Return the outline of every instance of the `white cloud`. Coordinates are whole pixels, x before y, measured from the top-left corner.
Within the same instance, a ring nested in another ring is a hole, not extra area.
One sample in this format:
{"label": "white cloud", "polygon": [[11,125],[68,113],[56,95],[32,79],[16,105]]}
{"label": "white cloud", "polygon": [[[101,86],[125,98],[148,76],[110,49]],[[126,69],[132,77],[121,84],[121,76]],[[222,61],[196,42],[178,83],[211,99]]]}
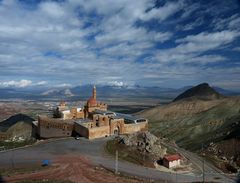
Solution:
{"label": "white cloud", "polygon": [[212,32],[214,33],[203,32],[199,34],[193,35],[189,35],[184,38],[183,38],[176,40],[176,43],[180,43],[179,45],[173,48],[167,49],[163,52],[160,52],[156,54],[156,58],[161,62],[168,62],[170,61],[186,63],[193,63],[197,61],[197,62],[201,64],[202,63],[213,62],[226,60],[227,59],[223,57],[218,55],[212,55],[198,56],[200,55],[207,51],[213,50],[220,49],[230,43],[234,40],[239,36],[240,36],[240,33],[235,31],[222,31],[220,32]]}
{"label": "white cloud", "polygon": [[31,80],[24,79],[20,80],[16,80],[4,81],[0,82],[0,87],[5,88],[9,88],[7,87],[14,88],[24,88],[32,86],[40,86],[47,85],[48,82],[46,81],[42,81],[34,82]]}
{"label": "white cloud", "polygon": [[64,14],[64,9],[58,4],[60,3],[52,2],[43,2],[42,4],[41,2],[39,9],[40,7],[40,11],[43,11],[44,14],[48,14],[48,15],[53,17],[56,18],[62,18],[60,17],[64,16],[65,12]]}
{"label": "white cloud", "polygon": [[179,30],[187,31],[195,29],[195,28],[200,26],[204,24],[204,21],[202,17],[197,18],[195,21],[194,21],[188,24],[178,27]]}
{"label": "white cloud", "polygon": [[61,83],[63,84],[58,84],[54,86],[56,87],[63,88],[67,88],[73,86],[71,84],[67,83]]}
{"label": "white cloud", "polygon": [[44,85],[45,85],[49,82],[45,81],[40,81],[35,84],[37,85],[41,85],[39,86]]}
{"label": "white cloud", "polygon": [[108,82],[108,85],[112,86],[121,87],[127,86],[128,85],[121,81],[110,81],[112,82]]}
{"label": "white cloud", "polygon": [[0,82],[0,86],[3,87],[9,87],[20,88],[24,88],[30,86],[31,86],[32,82],[31,80],[21,80],[17,81],[11,80],[12,81],[8,81]]}
{"label": "white cloud", "polygon": [[163,6],[159,8],[154,8],[149,11],[141,17],[143,21],[144,20],[149,20],[154,18],[155,19],[160,19],[158,20],[162,21],[166,19],[172,15],[173,15],[177,12],[181,10],[182,3],[180,2],[182,1],[179,1],[175,2],[169,2],[167,3]]}
{"label": "white cloud", "polygon": [[[89,83],[107,83],[115,81],[130,83],[141,83],[149,85],[174,80],[174,81],[196,79],[203,77],[206,63],[228,63],[228,55],[222,56],[218,50],[230,46],[239,36],[239,32],[236,26],[239,16],[238,14],[233,17],[220,29],[202,31],[194,28],[202,23],[202,19],[194,19],[194,15],[200,13],[198,17],[203,17],[204,13],[208,10],[207,6],[202,6],[200,2],[192,4],[187,1],[168,2],[159,7],[154,6],[155,1],[143,0],[136,1],[122,0],[106,0],[102,1],[96,0],[87,1],[83,0],[53,1],[41,1],[33,7],[24,8],[28,5],[22,6],[21,1],[9,0],[3,0],[0,4],[0,79],[5,82],[10,78],[28,78],[33,80],[31,86],[42,85],[54,85],[60,82],[65,83],[59,87],[65,87],[69,86],[68,82],[73,85],[81,81],[82,84]],[[186,32],[182,34],[175,31],[176,24],[180,24],[187,30],[194,30],[195,34],[185,36]],[[44,78],[48,81],[34,82],[35,78]],[[195,22],[186,21],[190,16]],[[177,19],[172,19],[178,13]],[[235,47],[240,47],[236,42]],[[12,80],[16,82],[20,82],[16,79]],[[216,67],[215,70],[221,72]]]}
{"label": "white cloud", "polygon": [[240,35],[240,33],[236,31],[231,31],[225,30],[227,31],[213,32],[214,33],[203,32],[199,34],[195,35],[190,35],[184,38],[180,39],[179,39],[175,42],[180,43],[185,43],[190,42],[198,44],[204,42],[204,44],[216,44],[216,46],[223,45],[221,44],[226,44],[232,41],[238,36]]}
{"label": "white cloud", "polygon": [[240,19],[239,14],[235,14],[229,17],[222,17],[214,19],[212,23],[215,29],[218,30],[223,30],[227,28],[233,30],[238,30],[240,29],[238,25],[240,24]]}

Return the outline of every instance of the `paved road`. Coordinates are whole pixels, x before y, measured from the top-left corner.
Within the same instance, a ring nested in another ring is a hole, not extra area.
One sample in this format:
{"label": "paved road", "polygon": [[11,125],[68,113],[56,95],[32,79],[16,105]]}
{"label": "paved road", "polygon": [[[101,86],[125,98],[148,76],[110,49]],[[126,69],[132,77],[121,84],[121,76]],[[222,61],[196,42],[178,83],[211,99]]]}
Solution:
{"label": "paved road", "polygon": [[204,159],[205,158],[200,157],[194,153],[188,151],[182,148],[174,146],[170,146],[173,148],[178,152],[185,156],[185,158],[189,159],[195,166],[197,168],[198,174],[200,173],[201,175],[201,177],[204,171],[204,177],[202,177],[204,179],[207,180],[213,175],[215,175],[223,180],[225,180],[225,182],[231,182],[233,178],[229,176],[224,175],[219,169],[214,166]]}
{"label": "paved road", "polygon": [[[26,148],[9,151],[0,153],[0,167],[14,167],[31,165],[36,164],[41,164],[43,159],[49,159],[54,162],[56,155],[75,154],[82,154],[88,156],[91,160],[93,164],[97,165],[101,165],[109,169],[115,169],[115,162],[114,158],[104,152],[104,145],[108,139],[107,138],[90,141],[83,138],[79,140],[76,140],[72,138],[67,139],[58,140]],[[184,174],[178,174],[162,172],[151,168],[147,168],[123,161],[120,161],[118,168],[120,172],[135,176],[138,176],[150,179],[159,180],[165,180],[173,182],[193,182],[202,180],[202,175]],[[234,181],[218,173],[219,174],[213,175],[206,175],[206,180],[210,181],[227,182],[234,182]],[[206,170],[212,171],[212,168],[207,166]],[[192,156],[192,155],[187,153],[187,156]],[[195,155],[192,157],[196,158]],[[186,151],[183,152],[186,153]]]}

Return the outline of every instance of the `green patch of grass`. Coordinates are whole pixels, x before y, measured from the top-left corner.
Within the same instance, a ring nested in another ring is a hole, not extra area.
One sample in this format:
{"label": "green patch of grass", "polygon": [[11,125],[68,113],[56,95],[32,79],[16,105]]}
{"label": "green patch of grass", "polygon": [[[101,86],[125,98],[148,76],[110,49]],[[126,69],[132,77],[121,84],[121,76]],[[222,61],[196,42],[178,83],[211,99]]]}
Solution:
{"label": "green patch of grass", "polygon": [[11,142],[0,141],[0,147],[1,147],[5,150],[16,148],[21,147],[28,145],[30,145],[36,142],[36,139],[29,139],[31,140],[20,141],[22,142],[10,141]]}

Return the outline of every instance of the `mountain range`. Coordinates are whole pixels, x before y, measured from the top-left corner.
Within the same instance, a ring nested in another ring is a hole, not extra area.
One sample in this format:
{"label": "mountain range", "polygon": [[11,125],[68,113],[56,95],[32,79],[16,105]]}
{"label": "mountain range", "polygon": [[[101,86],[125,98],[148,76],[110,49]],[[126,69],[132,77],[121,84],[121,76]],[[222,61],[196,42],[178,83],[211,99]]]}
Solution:
{"label": "mountain range", "polygon": [[[83,86],[67,87],[63,87],[41,88],[0,88],[0,98],[3,99],[62,99],[74,100],[83,99],[87,99],[91,95],[92,89],[92,85],[81,85]],[[130,86],[98,85],[97,86],[97,93],[98,97],[102,99],[113,98],[127,98],[131,97],[138,98],[144,97],[151,98],[163,98],[168,101],[170,101],[178,95],[184,91],[192,87],[193,86],[187,86],[177,89],[171,88],[157,87],[159,86],[152,87],[138,86],[140,85]],[[235,92],[217,87],[214,87],[215,90],[225,95],[238,95],[240,92]]]}

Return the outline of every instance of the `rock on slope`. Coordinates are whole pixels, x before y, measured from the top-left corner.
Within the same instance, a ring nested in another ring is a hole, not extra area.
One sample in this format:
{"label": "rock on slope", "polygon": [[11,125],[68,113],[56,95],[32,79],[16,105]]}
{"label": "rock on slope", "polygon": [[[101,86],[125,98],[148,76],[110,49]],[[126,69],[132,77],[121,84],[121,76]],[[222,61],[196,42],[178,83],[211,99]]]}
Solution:
{"label": "rock on slope", "polygon": [[187,90],[175,98],[173,101],[177,101],[185,99],[190,99],[195,98],[205,100],[210,100],[217,99],[225,97],[216,91],[211,87],[210,87],[208,83],[203,83],[201,84],[200,84]]}
{"label": "rock on slope", "polygon": [[165,154],[167,149],[161,146],[160,143],[160,139],[154,135],[149,132],[139,132],[137,133],[132,134],[121,136],[123,137],[119,137],[119,142],[126,145],[126,146],[131,147],[136,149],[140,152],[142,153],[146,152],[148,153],[157,160],[164,157]]}

